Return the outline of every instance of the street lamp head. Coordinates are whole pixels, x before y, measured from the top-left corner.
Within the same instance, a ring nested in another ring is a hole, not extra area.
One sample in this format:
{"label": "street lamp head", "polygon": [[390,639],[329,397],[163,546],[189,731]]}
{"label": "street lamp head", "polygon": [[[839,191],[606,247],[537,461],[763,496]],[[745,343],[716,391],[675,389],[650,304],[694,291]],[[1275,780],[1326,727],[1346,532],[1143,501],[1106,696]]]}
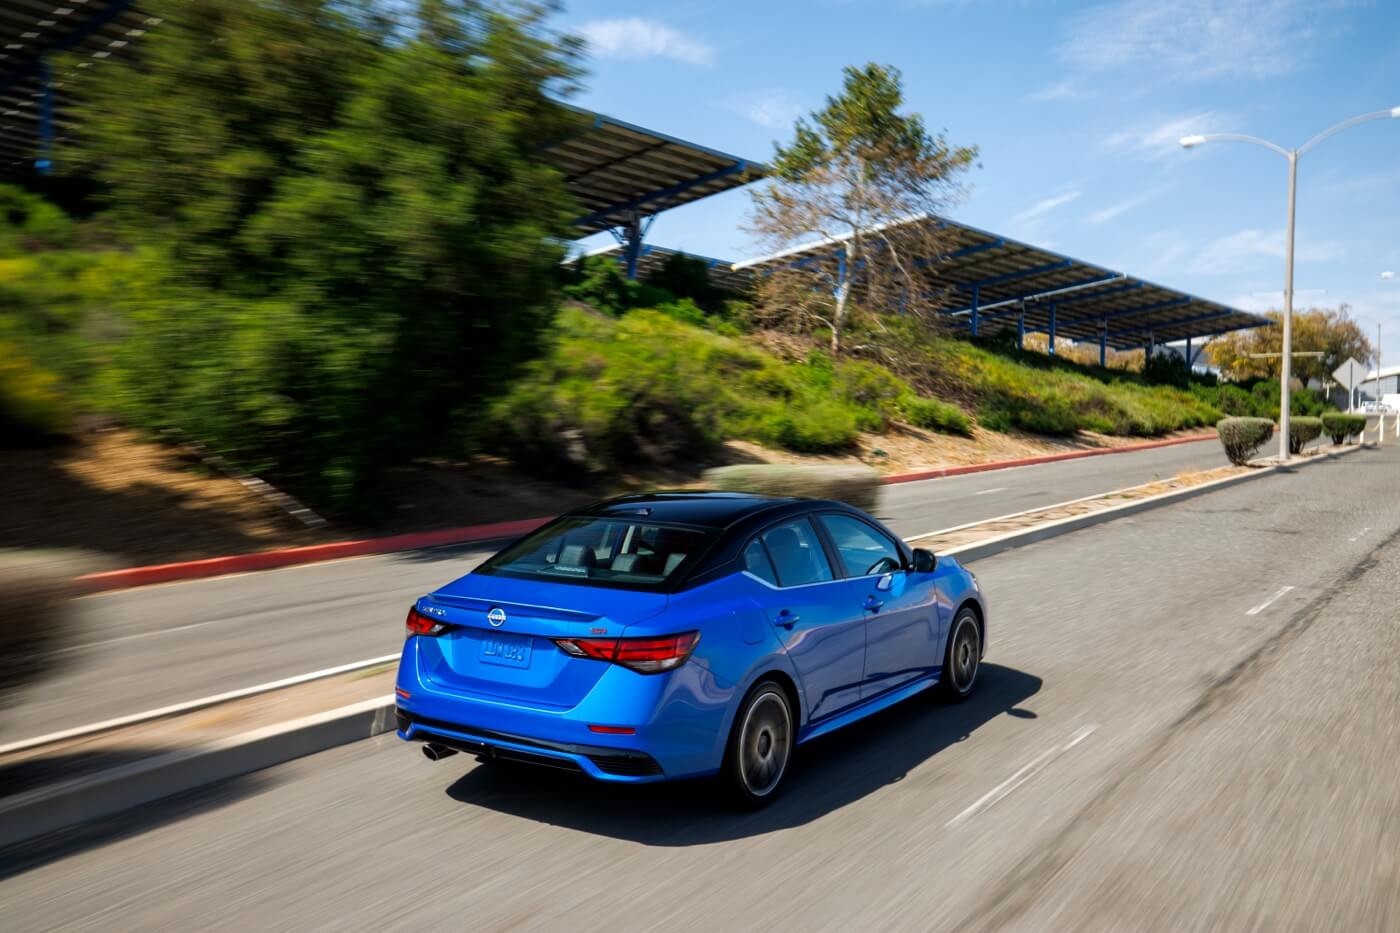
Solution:
{"label": "street lamp head", "polygon": [[1203,144],[1207,141],[1204,135],[1189,135],[1181,138],[1179,142],[1182,147],[1189,149]]}

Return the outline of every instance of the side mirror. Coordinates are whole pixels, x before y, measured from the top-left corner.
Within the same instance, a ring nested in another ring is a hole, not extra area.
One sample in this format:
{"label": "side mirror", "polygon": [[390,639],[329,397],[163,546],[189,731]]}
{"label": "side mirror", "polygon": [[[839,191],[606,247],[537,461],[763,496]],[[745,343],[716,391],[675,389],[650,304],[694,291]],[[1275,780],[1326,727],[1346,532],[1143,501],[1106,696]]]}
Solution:
{"label": "side mirror", "polygon": [[929,573],[934,571],[937,565],[937,557],[932,551],[920,548],[913,551],[913,571],[919,573]]}

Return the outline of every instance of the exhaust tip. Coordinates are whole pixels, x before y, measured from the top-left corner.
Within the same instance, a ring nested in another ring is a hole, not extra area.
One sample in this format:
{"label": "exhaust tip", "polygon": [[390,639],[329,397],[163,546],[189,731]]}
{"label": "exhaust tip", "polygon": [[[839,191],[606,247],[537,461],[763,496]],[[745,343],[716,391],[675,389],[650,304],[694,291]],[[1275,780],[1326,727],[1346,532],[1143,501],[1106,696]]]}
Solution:
{"label": "exhaust tip", "polygon": [[439,761],[452,755],[457,754],[457,750],[437,743],[427,743],[422,746],[422,751],[425,757],[431,761]]}

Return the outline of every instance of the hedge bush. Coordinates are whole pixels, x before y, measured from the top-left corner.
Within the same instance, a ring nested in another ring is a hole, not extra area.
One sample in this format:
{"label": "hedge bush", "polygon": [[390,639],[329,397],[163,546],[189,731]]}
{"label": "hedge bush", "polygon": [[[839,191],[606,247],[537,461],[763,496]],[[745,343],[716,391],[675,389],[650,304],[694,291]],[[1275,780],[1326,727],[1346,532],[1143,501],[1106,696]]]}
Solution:
{"label": "hedge bush", "polygon": [[1321,435],[1323,430],[1323,422],[1320,417],[1304,416],[1294,416],[1290,418],[1289,439],[1289,448],[1291,453],[1295,455],[1300,454],[1306,445]]}
{"label": "hedge bush", "polygon": [[1223,418],[1217,425],[1218,435],[1228,457],[1233,464],[1244,465],[1254,456],[1261,446],[1273,436],[1274,424],[1266,418],[1240,417]]}
{"label": "hedge bush", "polygon": [[70,412],[68,402],[62,393],[59,379],[53,374],[41,369],[20,353],[16,344],[0,339],[0,447],[9,442],[19,443],[51,438],[62,434],[69,428]]}
{"label": "hedge bush", "polygon": [[740,492],[779,496],[794,496],[842,501],[868,512],[874,512],[878,507],[881,485],[879,472],[862,466],[761,464],[720,467],[704,471],[703,482],[708,488],[718,491]]}
{"label": "hedge bush", "polygon": [[90,562],[76,556],[61,553],[0,550],[0,707],[7,707],[17,691],[52,671],[62,654],[58,652],[72,640],[76,623],[70,608],[70,599],[77,595],[73,578],[91,569]]}
{"label": "hedge bush", "polygon": [[1322,430],[1328,434],[1334,444],[1343,444],[1351,437],[1361,435],[1366,425],[1366,417],[1362,415],[1340,412],[1326,412],[1321,416]]}

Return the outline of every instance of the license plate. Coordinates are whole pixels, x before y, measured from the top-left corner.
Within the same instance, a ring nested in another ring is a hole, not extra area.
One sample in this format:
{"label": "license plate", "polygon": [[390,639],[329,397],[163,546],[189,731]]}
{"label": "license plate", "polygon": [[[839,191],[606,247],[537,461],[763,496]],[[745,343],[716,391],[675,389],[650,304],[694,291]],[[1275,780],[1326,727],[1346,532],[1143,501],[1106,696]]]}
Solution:
{"label": "license plate", "polygon": [[482,635],[480,659],[484,663],[520,668],[527,668],[530,662],[531,648],[531,641],[529,637],[492,633]]}

